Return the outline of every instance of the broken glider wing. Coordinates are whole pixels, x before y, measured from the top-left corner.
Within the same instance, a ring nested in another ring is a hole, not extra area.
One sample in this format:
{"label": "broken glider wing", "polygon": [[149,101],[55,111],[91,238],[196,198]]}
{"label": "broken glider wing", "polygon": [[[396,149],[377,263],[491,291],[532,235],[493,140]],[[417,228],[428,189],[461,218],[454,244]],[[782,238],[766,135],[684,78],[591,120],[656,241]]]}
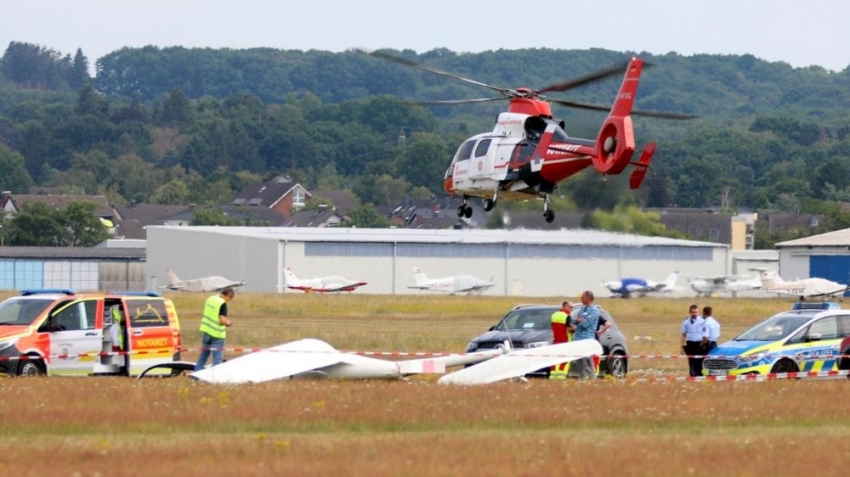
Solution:
{"label": "broken glider wing", "polygon": [[580,358],[595,355],[600,355],[604,352],[599,342],[595,340],[582,340],[572,342],[552,345],[538,348],[516,350],[504,355],[455,372],[439,378],[438,383],[464,385],[488,384],[502,380],[520,377],[537,370],[561,363],[570,362]]}
{"label": "broken glider wing", "polygon": [[303,339],[245,355],[193,373],[190,376],[201,381],[220,384],[255,383],[292,377],[292,376],[337,364],[343,361],[344,355],[330,345],[322,341],[314,339]]}
{"label": "broken glider wing", "polygon": [[191,374],[190,377],[210,383],[226,384],[256,383],[274,380],[305,377],[320,378],[374,379],[391,378],[400,378],[407,375],[427,373],[444,374],[447,367],[471,364],[502,354],[498,349],[488,353],[478,353],[399,361],[393,361],[340,352],[327,343],[316,339],[303,339],[241,356],[212,367]]}

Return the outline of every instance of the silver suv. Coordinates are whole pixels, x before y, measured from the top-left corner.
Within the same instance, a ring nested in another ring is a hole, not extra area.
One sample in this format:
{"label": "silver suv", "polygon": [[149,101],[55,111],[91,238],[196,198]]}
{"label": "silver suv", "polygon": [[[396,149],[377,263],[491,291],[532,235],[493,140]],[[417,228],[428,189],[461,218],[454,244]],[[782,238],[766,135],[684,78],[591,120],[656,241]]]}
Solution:
{"label": "silver suv", "polygon": [[[489,329],[489,331],[475,338],[468,344],[467,353],[482,350],[503,348],[507,340],[512,348],[533,348],[552,344],[553,336],[551,325],[551,315],[561,308],[557,306],[537,305],[521,305],[514,308],[498,323]],[[628,352],[625,338],[610,315],[606,310],[599,308],[600,317],[610,321],[611,327],[599,338],[606,358],[600,364],[600,375],[609,374],[616,377],[624,377],[628,371]],[[532,376],[547,377],[549,369],[537,370]],[[574,317],[580,307],[576,307],[571,316]]]}

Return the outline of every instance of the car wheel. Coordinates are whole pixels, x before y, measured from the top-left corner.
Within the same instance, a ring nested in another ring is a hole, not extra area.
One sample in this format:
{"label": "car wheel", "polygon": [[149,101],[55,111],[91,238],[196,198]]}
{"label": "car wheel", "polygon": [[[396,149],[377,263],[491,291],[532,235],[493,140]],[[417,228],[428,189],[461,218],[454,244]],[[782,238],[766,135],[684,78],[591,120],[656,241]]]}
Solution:
{"label": "car wheel", "polygon": [[608,358],[607,363],[608,370],[608,374],[616,378],[624,378],[627,372],[627,365],[626,360],[624,356],[620,354],[615,354]]}
{"label": "car wheel", "polygon": [[798,371],[797,367],[795,363],[787,359],[783,359],[775,364],[772,368],[770,373],[789,373]]}
{"label": "car wheel", "polygon": [[41,360],[32,359],[21,360],[18,369],[18,376],[27,377],[32,377],[44,375],[44,369]]}

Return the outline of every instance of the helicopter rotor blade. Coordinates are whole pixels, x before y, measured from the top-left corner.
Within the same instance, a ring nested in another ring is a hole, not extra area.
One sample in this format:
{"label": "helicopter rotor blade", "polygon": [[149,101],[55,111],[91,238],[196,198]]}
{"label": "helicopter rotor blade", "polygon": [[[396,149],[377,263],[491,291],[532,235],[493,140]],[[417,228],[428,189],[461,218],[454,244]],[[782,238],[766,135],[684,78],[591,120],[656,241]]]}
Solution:
{"label": "helicopter rotor blade", "polygon": [[613,65],[607,68],[599,70],[577,78],[560,83],[551,85],[536,91],[538,94],[550,92],[557,92],[569,90],[586,84],[602,80],[612,76],[618,76],[624,74],[629,63],[628,61]]}
{"label": "helicopter rotor blade", "polygon": [[[631,115],[669,119],[684,120],[697,118],[697,115],[641,110],[632,110]],[[611,108],[612,107],[564,100],[552,99],[546,99],[549,101],[563,106],[580,109],[593,110],[597,111],[610,112]]]}
{"label": "helicopter rotor blade", "polygon": [[504,95],[509,96],[516,93],[512,90],[507,88],[501,88],[460,76],[434,68],[428,67],[415,62],[377,51],[356,50],[362,53],[378,58],[413,68],[458,80],[467,83],[487,88],[498,92]]}
{"label": "helicopter rotor blade", "polygon": [[475,98],[471,99],[449,100],[416,101],[416,104],[423,105],[453,105],[471,103],[478,103],[496,101],[502,101],[510,99],[506,97],[494,97],[492,98]]}

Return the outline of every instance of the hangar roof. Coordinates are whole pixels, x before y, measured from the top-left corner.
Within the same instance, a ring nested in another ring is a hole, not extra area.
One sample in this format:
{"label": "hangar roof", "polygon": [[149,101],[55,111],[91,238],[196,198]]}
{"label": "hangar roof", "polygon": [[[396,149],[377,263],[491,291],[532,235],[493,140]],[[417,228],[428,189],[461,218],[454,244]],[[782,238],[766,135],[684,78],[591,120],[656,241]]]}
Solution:
{"label": "hangar roof", "polygon": [[605,245],[626,247],[663,246],[729,248],[723,244],[659,237],[651,237],[594,230],[561,230],[557,231],[535,230],[460,230],[438,229],[398,229],[316,228],[257,227],[230,227],[208,226],[181,227],[173,226],[153,226],[148,228],[148,234],[159,229],[184,231],[188,233],[210,233],[245,237],[308,242],[389,242],[452,243],[510,243],[576,245],[599,246]]}
{"label": "hangar roof", "polygon": [[850,246],[850,229],[844,229],[803,238],[782,242],[775,244],[778,247],[823,246],[838,246],[843,247]]}

